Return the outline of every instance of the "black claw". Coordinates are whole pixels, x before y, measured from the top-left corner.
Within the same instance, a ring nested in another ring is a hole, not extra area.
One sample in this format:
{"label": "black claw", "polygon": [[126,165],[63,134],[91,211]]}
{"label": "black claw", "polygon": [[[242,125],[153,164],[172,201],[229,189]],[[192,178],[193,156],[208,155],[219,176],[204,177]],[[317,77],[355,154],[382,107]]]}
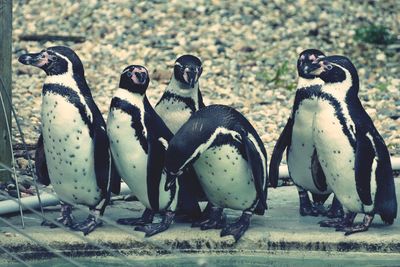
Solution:
{"label": "black claw", "polygon": [[232,235],[234,238],[236,243],[239,240],[247,230],[249,227],[250,223],[250,219],[252,215],[252,214],[247,213],[243,213],[239,220],[233,223],[228,225],[224,228],[222,230],[220,234],[221,237],[229,235]]}
{"label": "black claw", "polygon": [[173,221],[174,217],[174,213],[169,211],[165,213],[161,222],[159,223],[150,224],[143,226],[136,226],[134,230],[138,231],[145,232],[145,237],[149,237],[164,231],[168,229]]}
{"label": "black claw", "polygon": [[212,207],[210,211],[208,212],[207,216],[203,216],[202,221],[195,223],[192,224],[192,227],[200,227],[201,230],[216,229],[221,229],[226,226],[226,216],[227,215],[223,214],[223,209],[221,208],[216,207]]}
{"label": "black claw", "polygon": [[71,227],[71,229],[75,231],[79,231],[83,232],[84,235],[88,235],[89,233],[93,231],[98,227],[102,226],[103,223],[96,218],[95,216],[91,215],[89,215],[87,219],[84,221],[80,223],[78,223]]}
{"label": "black claw", "polygon": [[154,213],[152,210],[148,209],[146,209],[140,218],[122,218],[117,220],[117,223],[122,225],[141,226],[151,223],[152,223],[154,217]]}

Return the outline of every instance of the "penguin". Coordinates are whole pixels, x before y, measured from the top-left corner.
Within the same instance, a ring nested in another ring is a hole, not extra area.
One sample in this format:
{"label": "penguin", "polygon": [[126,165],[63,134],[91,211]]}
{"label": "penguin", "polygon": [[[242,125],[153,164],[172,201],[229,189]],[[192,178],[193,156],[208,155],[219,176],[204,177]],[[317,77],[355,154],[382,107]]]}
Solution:
{"label": "penguin", "polygon": [[[180,56],[176,59],[172,76],[169,83],[162,96],[155,106],[155,110],[162,119],[174,135],[179,129],[189,118],[193,113],[204,107],[205,107],[200,89],[199,80],[203,70],[201,60],[197,57],[189,54]],[[193,168],[188,168],[180,178],[181,184],[185,189],[179,190],[182,195],[178,199],[187,199],[194,198],[198,200],[206,200],[205,195],[201,188],[196,174]],[[198,204],[191,201],[187,201],[183,203],[179,202],[177,213],[183,216],[178,216],[184,221],[193,221],[192,227],[198,227],[200,222],[206,218],[211,208],[211,203],[206,207],[202,213]]]}
{"label": "penguin", "polygon": [[[325,176],[315,155],[315,147],[312,130],[317,106],[317,97],[323,83],[322,80],[309,73],[315,65],[311,64],[318,59],[325,57],[322,51],[315,49],[307,49],[300,53],[297,63],[298,77],[298,82],[297,89],[291,115],[275,146],[271,157],[270,166],[270,176],[271,184],[275,187],[277,186],[279,173],[279,165],[281,161],[283,152],[286,148],[287,154],[287,161],[290,177],[297,186],[300,203],[299,212],[301,216],[317,216],[322,215],[334,218],[343,216],[343,210],[339,202],[334,197],[331,207],[327,212],[323,204],[329,196],[332,191],[326,182]],[[314,203],[311,203],[308,192],[312,193]]]}
{"label": "penguin", "polygon": [[[119,87],[112,99],[107,120],[107,131],[110,142],[111,151],[118,171],[133,193],[146,208],[141,218],[124,218],[116,221],[120,224],[142,226],[135,229],[145,231],[147,237],[168,229],[173,220],[177,200],[175,192],[179,189],[179,185],[164,191],[164,185],[167,178],[163,172],[166,146],[173,135],[152,107],[146,95],[146,91],[150,81],[147,69],[139,65],[132,65],[125,68],[121,74]],[[151,224],[155,213],[160,211],[164,213],[162,222],[158,224]]]}
{"label": "penguin", "polygon": [[[98,217],[102,216],[110,198],[110,192],[119,193],[120,185],[119,175],[115,170],[109,151],[109,144],[106,131],[106,124],[92,97],[91,92],[86,82],[82,62],[72,49],[62,46],[55,46],[43,50],[38,53],[30,53],[22,55],[18,59],[20,63],[37,67],[45,71],[47,76],[42,89],[41,122],[41,134],[37,143],[36,156],[36,171],[39,181],[46,186],[51,183],[61,202],[61,217],[57,221],[74,230],[81,231],[86,235],[103,224]],[[71,212],[73,204],[81,204],[89,207],[90,213],[87,219],[81,223],[75,222]],[[54,227],[49,221],[42,224]]]}
{"label": "penguin", "polygon": [[199,79],[202,73],[202,63],[200,59],[192,55],[183,55],[175,61],[173,74],[169,83],[165,91],[155,107],[156,111],[174,135],[179,129],[189,118],[194,112],[204,107],[202,95],[199,86]]}
{"label": "penguin", "polygon": [[165,159],[165,170],[167,174],[166,188],[173,186],[177,176],[181,175],[185,167],[192,165],[197,173],[202,187],[208,199],[213,205],[209,219],[200,226],[202,230],[216,228],[224,208],[228,208],[243,211],[241,216],[235,223],[225,225],[219,235],[223,236],[232,235],[237,242],[248,228],[250,223],[250,219],[253,214],[263,215],[266,208],[266,199],[268,178],[267,171],[267,155],[262,142],[256,131],[244,116],[233,108],[222,105],[210,105],[194,113],[190,118],[178,131],[171,140],[168,146]]}
{"label": "penguin", "polygon": [[[379,214],[385,224],[392,224],[397,215],[397,202],[393,174],[388,150],[383,139],[375,127],[371,119],[363,107],[358,97],[359,85],[359,78],[356,68],[348,58],[343,56],[332,56],[318,59],[317,66],[311,73],[325,82],[318,97],[318,105],[313,132],[316,149],[316,153],[326,177],[326,181],[346,210],[345,218],[325,220],[320,222],[321,227],[334,227],[340,231],[345,231],[345,235],[366,231],[369,229],[375,214]],[[354,224],[354,220],[357,213],[364,214],[363,222]]]}

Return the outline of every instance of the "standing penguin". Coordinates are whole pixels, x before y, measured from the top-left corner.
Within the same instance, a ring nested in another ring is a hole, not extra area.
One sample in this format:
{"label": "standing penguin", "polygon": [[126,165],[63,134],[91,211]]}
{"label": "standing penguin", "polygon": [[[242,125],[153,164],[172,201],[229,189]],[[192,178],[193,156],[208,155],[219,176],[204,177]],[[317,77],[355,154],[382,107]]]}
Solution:
{"label": "standing penguin", "polygon": [[[166,146],[173,135],[152,107],[147,98],[146,92],[149,82],[148,72],[144,66],[132,65],[125,68],[121,75],[119,87],[112,99],[107,122],[107,129],[112,153],[118,171],[133,193],[146,208],[141,218],[130,218],[118,219],[119,224],[147,226],[141,229],[146,232],[147,237],[168,229],[173,219],[176,202],[176,187],[164,191],[166,176],[162,171],[164,164]],[[163,210],[163,221],[158,224],[151,224],[155,213]]]}
{"label": "standing penguin", "polygon": [[[345,231],[346,235],[358,232],[367,231],[372,222],[375,214],[379,214],[385,223],[392,224],[397,215],[397,204],[394,181],[389,153],[384,141],[378,132],[369,116],[364,109],[358,97],[359,85],[359,78],[355,67],[348,58],[341,56],[331,56],[318,60],[318,68],[310,72],[324,81],[318,100],[318,109],[316,115],[314,129],[314,137],[317,156],[324,172],[328,183],[339,200],[348,211],[343,219],[333,219],[320,222],[321,226],[330,227]],[[365,213],[363,222],[359,224],[352,224],[357,213]]]}
{"label": "standing penguin", "polygon": [[[332,191],[327,184],[325,176],[316,157],[315,146],[313,138],[313,126],[318,103],[317,97],[324,82],[310,73],[316,65],[312,63],[325,56],[321,51],[314,49],[307,49],[300,54],[297,63],[298,77],[298,84],[291,116],[288,121],[278,140],[271,157],[270,168],[270,176],[271,184],[275,187],[277,186],[279,173],[279,165],[281,161],[284,150],[287,149],[287,160],[290,177],[296,185],[298,189],[300,204],[299,213],[303,216],[312,215],[310,216],[327,215],[330,217],[343,217],[343,210],[339,202],[334,198],[331,208],[327,213],[323,204]],[[313,197],[314,202],[312,205],[307,192],[310,191]]]}
{"label": "standing penguin", "polygon": [[255,130],[242,114],[232,108],[221,105],[212,105],[195,112],[170,141],[166,154],[165,169],[167,173],[167,179],[166,188],[173,186],[177,176],[181,175],[185,167],[193,165],[208,199],[215,206],[211,208],[210,218],[200,226],[202,230],[214,228],[219,222],[224,207],[243,211],[242,215],[235,223],[229,224],[222,229],[221,236],[232,235],[237,242],[249,227],[251,217],[253,213],[263,215],[266,208],[266,198],[268,178],[267,173],[267,158],[265,149],[260,138]]}
{"label": "standing penguin", "polygon": [[[200,59],[192,55],[183,55],[176,60],[174,66],[174,70],[170,81],[166,89],[161,98],[155,106],[155,110],[162,119],[174,135],[194,112],[204,107],[202,96],[199,86],[199,79],[202,73],[202,63]],[[204,198],[204,194],[198,181],[197,175],[192,168],[188,168],[180,178],[181,184],[185,189],[180,191],[181,196],[178,199],[187,199],[191,198],[200,199]],[[197,226],[201,215],[201,211],[198,204],[188,203],[184,203],[178,202],[178,208],[179,212],[190,217],[191,220],[195,222],[192,226]],[[203,216],[206,218],[211,206],[207,205]]]}
{"label": "standing penguin", "polygon": [[[36,164],[39,181],[45,185],[52,184],[54,189],[61,201],[61,217],[56,219],[61,223],[75,230],[80,230],[86,235],[102,224],[98,217],[103,214],[110,197],[110,190],[118,194],[120,185],[118,175],[114,172],[112,163],[104,120],[92,97],[90,90],[85,79],[83,66],[78,56],[69,47],[55,46],[34,54],[24,54],[18,59],[22,64],[35,66],[44,70],[47,75],[42,91],[42,103],[41,110],[42,132],[38,142]],[[80,204],[88,206],[91,213],[83,223],[75,223],[71,211],[71,204]]]}

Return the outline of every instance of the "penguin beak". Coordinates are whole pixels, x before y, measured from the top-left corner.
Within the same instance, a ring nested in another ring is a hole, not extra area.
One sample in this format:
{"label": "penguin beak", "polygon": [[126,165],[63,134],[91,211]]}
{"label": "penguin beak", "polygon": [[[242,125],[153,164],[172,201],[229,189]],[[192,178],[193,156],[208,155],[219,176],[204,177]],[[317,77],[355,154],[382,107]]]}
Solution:
{"label": "penguin beak", "polygon": [[167,174],[165,186],[165,191],[171,190],[171,188],[175,185],[177,177],[179,177],[176,174],[168,173]]}
{"label": "penguin beak", "polygon": [[146,80],[146,78],[147,78],[145,73],[143,72],[136,72],[135,74],[139,83],[142,84],[144,84]]}
{"label": "penguin beak", "polygon": [[176,179],[184,172],[181,170],[177,171],[179,172],[173,173],[165,170],[166,175],[167,174],[165,186],[165,191],[171,190],[174,185],[175,187],[176,181]]}
{"label": "penguin beak", "polygon": [[45,57],[42,57],[42,52],[38,53],[29,53],[21,55],[18,59],[19,62],[25,65],[31,65],[39,67],[43,66],[45,63],[44,61]]}
{"label": "penguin beak", "polygon": [[198,78],[197,76],[197,72],[195,70],[187,68],[185,68],[183,77],[185,81],[190,87],[190,88],[194,88],[194,87],[196,83]]}

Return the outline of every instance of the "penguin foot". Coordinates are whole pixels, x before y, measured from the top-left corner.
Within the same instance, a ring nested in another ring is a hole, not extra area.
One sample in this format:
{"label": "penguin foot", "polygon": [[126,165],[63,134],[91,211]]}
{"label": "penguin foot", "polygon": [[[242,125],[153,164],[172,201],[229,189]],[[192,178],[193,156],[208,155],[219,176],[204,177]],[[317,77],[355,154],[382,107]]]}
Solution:
{"label": "penguin foot", "polygon": [[317,210],[312,204],[309,198],[307,191],[303,190],[302,190],[297,193],[299,193],[299,197],[300,203],[299,212],[301,216],[318,216],[319,214]]}
{"label": "penguin foot", "polygon": [[227,215],[223,214],[223,209],[221,208],[213,207],[210,213],[210,217],[199,224],[201,230],[216,229],[221,229],[225,227],[226,225],[226,216]]}
{"label": "penguin foot", "polygon": [[327,211],[324,205],[322,204],[324,203],[318,203],[316,202],[314,203],[312,208],[313,212],[317,214],[317,216],[325,216],[327,215]]}
{"label": "penguin foot", "polygon": [[354,220],[356,216],[356,213],[352,212],[348,212],[343,218],[336,218],[320,221],[319,223],[321,227],[331,227],[336,228],[337,231],[340,231],[340,229],[343,229],[352,225]]}
{"label": "penguin foot", "polygon": [[250,219],[252,215],[253,214],[249,213],[244,212],[240,218],[235,222],[226,226],[221,232],[220,235],[221,237],[229,235],[232,235],[234,238],[236,243],[240,238],[241,238],[248,228],[250,224]]}
{"label": "penguin foot", "polygon": [[347,227],[339,230],[342,230],[346,233],[343,235],[347,236],[355,233],[367,231],[372,223],[373,219],[374,219],[374,215],[365,215],[362,223],[359,223],[355,224],[350,227]]}
{"label": "penguin foot", "polygon": [[122,218],[117,220],[117,223],[123,225],[139,226],[143,226],[147,224],[152,223],[154,217],[154,213],[153,211],[149,209],[145,209],[145,210],[140,218]]}
{"label": "penguin foot", "polygon": [[71,229],[72,229],[75,231],[79,231],[83,232],[84,235],[88,235],[91,232],[98,227],[102,226],[103,223],[95,216],[90,214],[86,220],[80,223],[75,224]]}
{"label": "penguin foot", "polygon": [[343,208],[341,204],[337,199],[336,196],[335,196],[329,209],[327,213],[327,217],[330,218],[343,218],[344,216],[344,212]]}
{"label": "penguin foot", "polygon": [[145,237],[149,237],[164,231],[168,229],[172,223],[174,219],[174,213],[170,211],[167,211],[163,217],[162,221],[159,223],[150,224],[143,226],[136,226],[133,230],[138,231],[145,232]]}
{"label": "penguin foot", "polygon": [[200,227],[202,223],[203,223],[210,219],[211,213],[212,213],[212,209],[215,208],[211,202],[208,202],[207,205],[204,210],[203,210],[199,219],[193,221],[191,227],[193,228]]}
{"label": "penguin foot", "polygon": [[[61,216],[56,219],[57,222],[65,226],[70,228],[74,226],[76,223],[72,214],[72,206],[64,204],[61,204]],[[44,220],[41,224],[41,226],[46,226],[52,228],[56,228],[59,226],[47,220]]]}

